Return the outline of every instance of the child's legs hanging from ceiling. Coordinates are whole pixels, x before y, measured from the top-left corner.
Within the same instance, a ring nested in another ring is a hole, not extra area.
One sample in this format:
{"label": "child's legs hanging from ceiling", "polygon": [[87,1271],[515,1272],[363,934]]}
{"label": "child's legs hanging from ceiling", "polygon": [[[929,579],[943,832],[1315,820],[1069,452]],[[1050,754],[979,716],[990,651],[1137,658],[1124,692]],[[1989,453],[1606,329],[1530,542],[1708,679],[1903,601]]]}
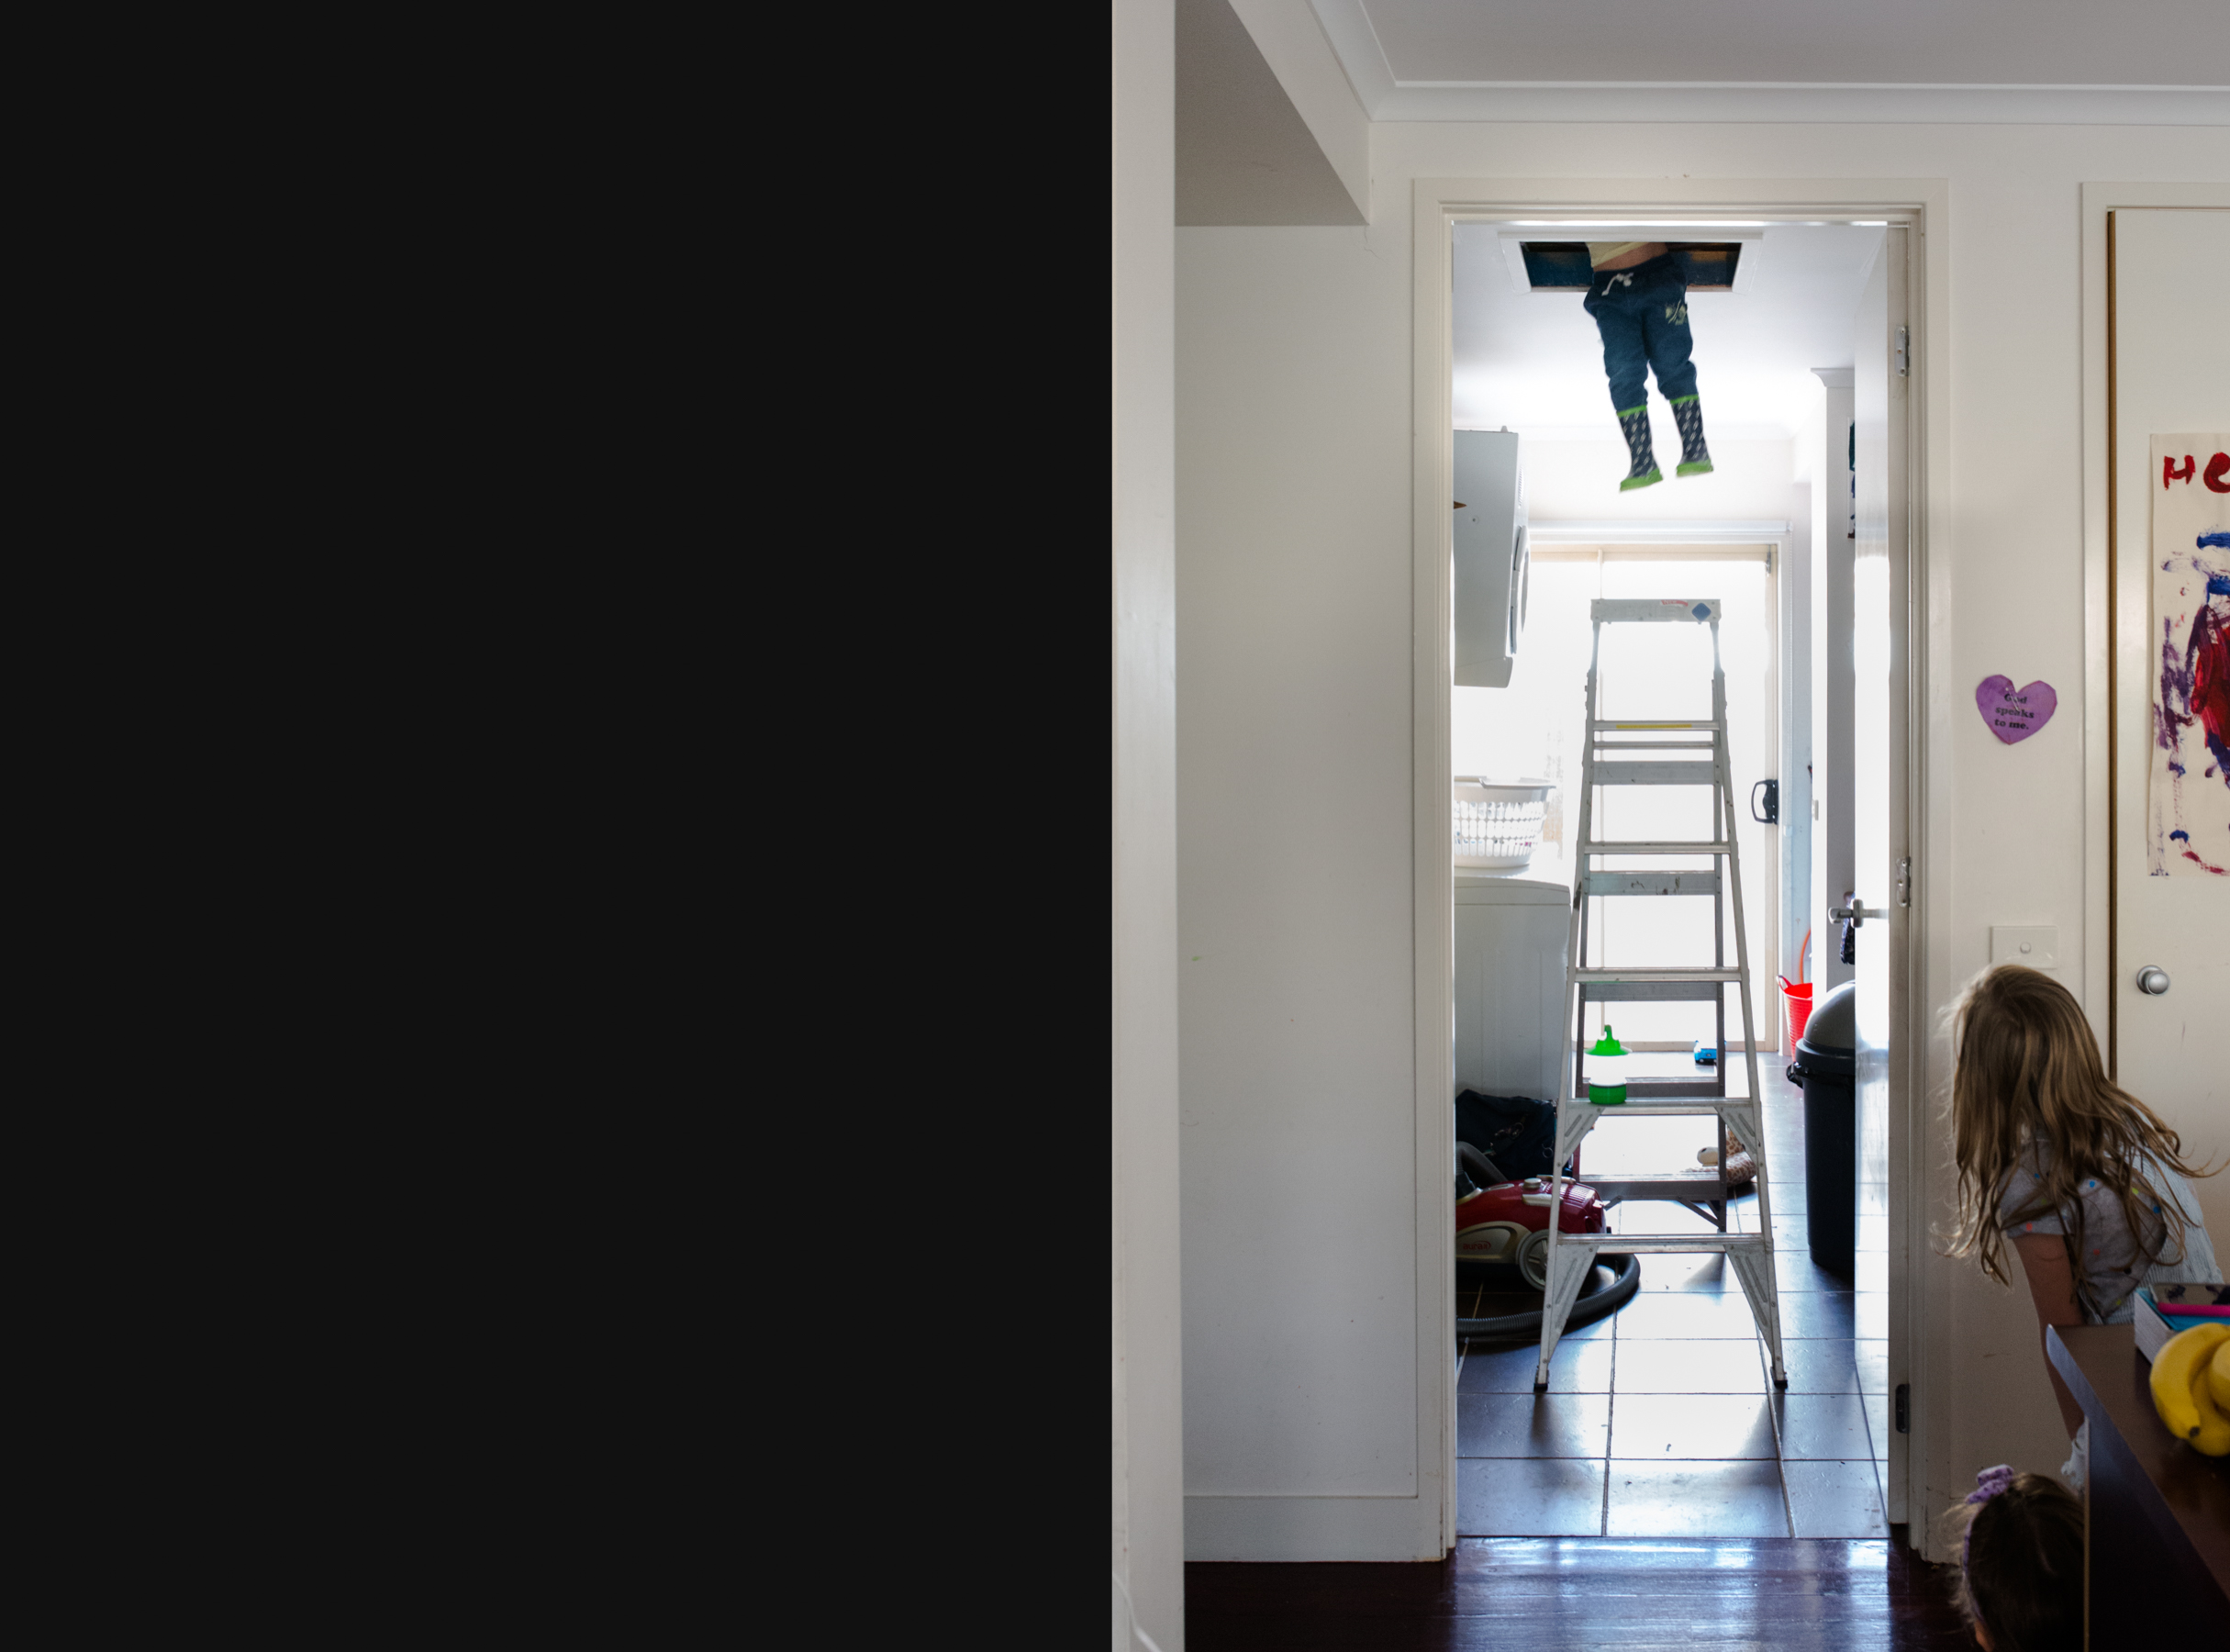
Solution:
{"label": "child's legs hanging from ceiling", "polygon": [[1597,319],[1611,399],[1633,459],[1629,474],[1621,485],[1622,491],[1651,485],[1662,479],[1652,452],[1646,408],[1647,351],[1644,316],[1633,293],[1634,280],[1630,271],[1599,274],[1583,306]]}
{"label": "child's legs hanging from ceiling", "polygon": [[1630,284],[1622,281],[1624,271],[1607,279],[1600,276],[1584,305],[1596,320],[1603,347],[1604,366],[1615,411],[1622,418],[1645,405],[1648,354],[1644,315],[1636,304]]}
{"label": "child's legs hanging from ceiling", "polygon": [[1691,359],[1693,341],[1686,299],[1686,282],[1667,259],[1662,272],[1637,296],[1647,355],[1660,392],[1669,401],[1684,444],[1679,474],[1686,475],[1707,474],[1713,469],[1703,432],[1696,370]]}
{"label": "child's legs hanging from ceiling", "polygon": [[1691,357],[1693,340],[1689,320],[1685,284],[1676,277],[1656,285],[1646,296],[1640,318],[1648,360],[1661,394],[1674,403],[1697,394],[1697,374]]}

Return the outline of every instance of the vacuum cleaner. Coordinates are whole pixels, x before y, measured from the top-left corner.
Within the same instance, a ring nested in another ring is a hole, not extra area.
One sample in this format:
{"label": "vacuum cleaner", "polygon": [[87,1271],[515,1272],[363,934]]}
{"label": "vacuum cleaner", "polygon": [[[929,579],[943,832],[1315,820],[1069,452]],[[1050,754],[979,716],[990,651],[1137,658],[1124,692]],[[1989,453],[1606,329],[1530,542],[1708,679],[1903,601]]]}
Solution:
{"label": "vacuum cleaner", "polygon": [[[1606,1207],[1587,1184],[1568,1181],[1555,1198],[1545,1177],[1509,1178],[1474,1144],[1457,1141],[1455,1254],[1459,1277],[1492,1276],[1512,1267],[1530,1289],[1546,1291],[1551,1203],[1562,1233],[1600,1233],[1606,1230]],[[1629,1254],[1600,1253],[1571,1311],[1567,1326],[1588,1323],[1615,1310],[1639,1291],[1639,1257]],[[1457,1336],[1484,1338],[1538,1335],[1543,1311],[1536,1309],[1520,1313],[1455,1321]]]}

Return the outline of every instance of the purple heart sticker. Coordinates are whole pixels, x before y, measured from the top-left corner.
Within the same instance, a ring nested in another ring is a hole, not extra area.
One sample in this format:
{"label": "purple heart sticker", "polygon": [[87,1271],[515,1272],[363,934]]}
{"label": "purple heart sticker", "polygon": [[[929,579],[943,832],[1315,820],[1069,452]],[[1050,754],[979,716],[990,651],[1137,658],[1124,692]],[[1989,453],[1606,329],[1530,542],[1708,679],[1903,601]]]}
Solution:
{"label": "purple heart sticker", "polygon": [[1983,720],[2001,741],[2011,745],[2024,740],[2046,724],[2057,709],[2057,693],[2049,684],[2039,680],[2017,689],[2010,677],[1999,674],[1984,679],[1976,688],[1976,702]]}

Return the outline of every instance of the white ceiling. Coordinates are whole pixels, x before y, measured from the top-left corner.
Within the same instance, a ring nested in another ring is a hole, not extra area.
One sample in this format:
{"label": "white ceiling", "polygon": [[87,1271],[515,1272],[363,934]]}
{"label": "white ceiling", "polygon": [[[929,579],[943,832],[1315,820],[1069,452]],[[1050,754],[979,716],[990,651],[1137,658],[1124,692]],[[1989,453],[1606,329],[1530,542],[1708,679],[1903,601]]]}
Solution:
{"label": "white ceiling", "polygon": [[1398,83],[1627,83],[1910,85],[2190,86],[2230,81],[2230,6],[2219,0],[1359,0]]}
{"label": "white ceiling", "polygon": [[2222,0],[1309,0],[1367,115],[1375,120],[1479,119],[2113,122],[2216,125],[2230,123],[2230,5]]}
{"label": "white ceiling", "polygon": [[[1756,261],[1753,292],[1689,296],[1698,385],[1709,428],[1731,437],[1791,434],[1819,384],[1810,370],[1851,363],[1854,314],[1883,229],[1845,225],[1777,225],[1741,255]],[[1462,223],[1455,226],[1454,408],[1458,427],[1515,429],[1538,440],[1586,436],[1616,441],[1618,430],[1603,370],[1600,337],[1578,294],[1536,294],[1518,290],[1501,250],[1500,225]],[[1579,240],[1581,231],[1526,230],[1544,239]]]}

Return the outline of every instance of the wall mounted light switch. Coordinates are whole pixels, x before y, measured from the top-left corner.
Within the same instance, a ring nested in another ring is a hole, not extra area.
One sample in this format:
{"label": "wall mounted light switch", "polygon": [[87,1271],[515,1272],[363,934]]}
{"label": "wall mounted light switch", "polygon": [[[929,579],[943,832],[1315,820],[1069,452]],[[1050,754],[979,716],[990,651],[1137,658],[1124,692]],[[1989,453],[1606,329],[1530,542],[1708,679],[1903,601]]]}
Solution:
{"label": "wall mounted light switch", "polygon": [[2057,966],[2057,926],[1993,926],[1990,930],[1990,964],[2016,963],[2042,970],[2055,970]]}

